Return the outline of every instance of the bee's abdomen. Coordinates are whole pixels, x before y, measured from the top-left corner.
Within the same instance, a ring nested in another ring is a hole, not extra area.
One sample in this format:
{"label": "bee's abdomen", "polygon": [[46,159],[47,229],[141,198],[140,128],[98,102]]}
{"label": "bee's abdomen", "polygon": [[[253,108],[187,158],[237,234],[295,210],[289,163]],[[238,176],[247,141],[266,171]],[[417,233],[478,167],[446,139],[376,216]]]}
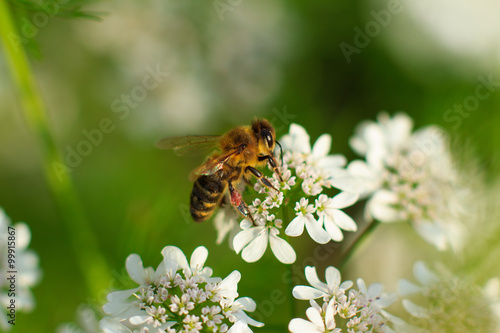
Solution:
{"label": "bee's abdomen", "polygon": [[194,183],[190,198],[190,211],[193,218],[196,222],[200,222],[210,217],[215,209],[223,193],[227,182],[223,180],[215,174],[211,175],[198,177]]}

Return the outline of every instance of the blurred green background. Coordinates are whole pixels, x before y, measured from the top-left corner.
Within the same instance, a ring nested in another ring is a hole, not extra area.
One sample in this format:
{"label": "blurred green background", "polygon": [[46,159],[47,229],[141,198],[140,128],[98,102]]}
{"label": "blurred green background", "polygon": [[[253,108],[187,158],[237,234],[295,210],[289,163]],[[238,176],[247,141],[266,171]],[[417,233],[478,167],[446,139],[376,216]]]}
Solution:
{"label": "blurred green background", "polygon": [[[38,28],[25,42],[36,83],[47,109],[50,130],[65,161],[72,165],[70,173],[85,217],[96,238],[99,254],[109,266],[111,282],[95,275],[96,285],[102,286],[101,294],[90,293],[77,262],[78,257],[69,235],[69,221],[64,221],[44,174],[42,148],[24,116],[18,90],[14,82],[2,47],[0,54],[0,204],[13,221],[26,221],[32,230],[31,248],[38,252],[44,279],[33,289],[38,307],[30,314],[19,313],[14,332],[53,332],[60,323],[74,320],[78,305],[86,302],[99,307],[108,291],[133,286],[124,272],[125,259],[131,252],[140,254],[146,266],[157,266],[161,259],[160,250],[166,245],[177,245],[189,256],[198,245],[206,246],[210,253],[207,265],[213,267],[215,276],[225,277],[236,268],[242,273],[239,294],[252,297],[263,307],[255,318],[264,320],[267,326],[254,332],[284,332],[290,318],[288,289],[282,279],[287,269],[269,252],[256,264],[246,263],[224,244],[215,245],[216,234],[212,222],[197,224],[184,218],[192,185],[188,180],[189,172],[201,162],[202,157],[182,158],[155,148],[153,143],[164,136],[195,134],[220,134],[237,125],[249,124],[256,115],[272,121],[281,137],[293,121],[306,127],[313,141],[323,132],[333,135],[332,151],[354,159],[347,142],[360,120],[374,119],[379,111],[404,111],[414,118],[416,127],[435,123],[450,131],[457,155],[465,147],[471,149],[491,180],[498,172],[500,86],[491,85],[488,97],[473,103],[477,88],[483,80],[500,81],[500,24],[493,18],[499,6],[463,1],[458,4],[445,1],[415,3],[403,2],[391,13],[396,1],[226,1],[115,0],[82,4],[84,10],[99,12],[100,21],[51,17],[44,21],[32,21],[36,12],[23,10],[7,0],[21,30],[30,22]],[[419,249],[428,247],[420,239],[399,240],[408,231],[404,225],[389,229],[384,226],[376,234],[396,241],[369,261],[373,262],[402,248],[406,258],[394,258],[395,262],[405,262],[404,271],[410,271]],[[290,240],[298,255],[294,276],[301,280],[305,264],[317,264],[323,268],[333,263],[328,260],[314,263],[310,258],[316,245],[305,237]],[[354,256],[344,275],[348,278],[362,277],[369,283],[388,277],[369,269],[360,275],[364,256]],[[157,86],[149,89],[151,71],[161,72]],[[454,104],[472,103],[466,113],[453,112]],[[277,288],[282,296],[270,306],[270,293]],[[105,120],[108,133],[95,134]],[[94,133],[95,144],[84,144],[89,140],[85,133]],[[346,44],[354,52],[345,58]],[[300,317],[305,304],[296,307]],[[394,275],[388,286],[393,290]]]}

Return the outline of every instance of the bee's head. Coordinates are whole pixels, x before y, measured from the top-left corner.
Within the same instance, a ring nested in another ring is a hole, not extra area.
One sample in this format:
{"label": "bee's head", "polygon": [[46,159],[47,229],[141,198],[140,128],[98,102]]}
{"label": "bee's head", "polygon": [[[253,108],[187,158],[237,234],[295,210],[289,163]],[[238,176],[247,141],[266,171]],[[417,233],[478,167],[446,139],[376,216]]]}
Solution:
{"label": "bee's head", "polygon": [[274,128],[268,120],[264,119],[256,119],[252,124],[252,129],[258,141],[259,154],[266,155],[273,155],[274,150],[276,142],[276,133]]}
{"label": "bee's head", "polygon": [[268,120],[262,119],[255,119],[252,125],[252,129],[257,140],[259,160],[263,160],[267,158],[269,165],[273,168],[274,172],[278,175],[280,181],[283,182],[283,180],[276,161],[274,158],[274,151],[276,143],[280,147],[281,165],[283,165],[283,156],[281,146],[277,140],[276,142],[276,132],[274,128]]}

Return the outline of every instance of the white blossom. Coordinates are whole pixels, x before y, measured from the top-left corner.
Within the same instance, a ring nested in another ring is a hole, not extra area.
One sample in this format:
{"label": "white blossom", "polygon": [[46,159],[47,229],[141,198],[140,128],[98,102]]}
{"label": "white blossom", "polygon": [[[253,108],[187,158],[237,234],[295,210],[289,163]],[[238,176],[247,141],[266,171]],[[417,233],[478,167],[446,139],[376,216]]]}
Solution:
{"label": "white blossom", "polygon": [[296,286],[293,290],[293,296],[298,299],[305,300],[317,299],[318,298],[323,297],[329,300],[332,298],[336,297],[338,292],[343,293],[352,286],[352,281],[347,280],[341,283],[341,275],[339,270],[332,266],[328,267],[325,272],[326,283],[322,282],[318,277],[315,266],[307,266],[305,269],[305,276],[311,287],[307,286]]}
{"label": "white blossom", "polygon": [[[247,316],[244,311],[255,311],[253,300],[246,298],[238,298],[237,285],[241,277],[239,271],[234,271],[223,280],[212,276],[212,269],[204,266],[208,255],[207,249],[201,246],[195,249],[189,261],[178,247],[167,246],[162,250],[163,260],[155,271],[152,267],[144,268],[140,257],[134,253],[127,258],[126,265],[127,271],[132,279],[139,284],[137,288],[109,293],[107,298],[109,302],[103,306],[104,312],[109,315],[101,320],[99,324],[101,330],[109,332],[200,332],[209,329],[215,332],[230,332],[233,326],[244,326],[251,332],[247,325],[258,326],[264,325]],[[239,332],[237,328],[233,332]]]}
{"label": "white blossom", "polygon": [[[3,309],[0,313],[0,329],[9,330],[15,326],[8,322],[16,317],[8,316],[11,314],[7,307],[11,306],[11,300],[15,299],[15,312],[31,312],[35,307],[35,299],[30,289],[38,284],[41,278],[42,274],[39,264],[39,258],[35,251],[28,248],[31,240],[31,232],[29,227],[26,223],[20,222],[12,225],[10,220],[1,207],[0,209],[0,249],[0,270],[5,273],[0,281],[0,303]],[[15,297],[9,296],[11,287],[10,275],[9,271],[14,271],[15,287]],[[9,248],[15,251],[12,255],[9,262]]]}
{"label": "white blossom", "polygon": [[404,297],[402,304],[405,309],[411,316],[415,331],[419,332],[464,331],[473,331],[490,332],[497,331],[499,322],[497,317],[498,301],[493,292],[495,288],[494,283],[488,285],[484,289],[471,283],[468,279],[458,276],[450,272],[442,265],[438,266],[439,273],[430,269],[424,262],[419,261],[414,264],[413,271],[417,284],[404,279],[399,280],[398,293]]}
{"label": "white blossom", "polygon": [[276,258],[282,262],[288,264],[295,262],[296,256],[294,249],[283,239],[278,237],[279,231],[282,227],[282,221],[278,219],[273,215],[261,214],[263,215],[255,215],[260,224],[254,227],[248,220],[243,220],[241,224],[242,231],[237,234],[234,239],[233,244],[236,253],[242,252],[242,258],[248,262],[254,262],[260,259],[265,252],[269,243],[272,251]]}
{"label": "white blossom", "polygon": [[322,308],[318,306],[314,306],[310,307],[306,310],[306,315],[309,320],[308,321],[301,318],[295,318],[291,320],[288,327],[289,327],[290,332],[294,333],[311,332],[323,333],[327,332],[336,333],[340,333],[341,329],[336,327],[334,316],[335,312],[335,308],[333,304],[334,300],[332,300],[326,307],[326,311]]}
{"label": "white blossom", "polygon": [[[310,301],[311,307],[307,309],[306,314],[308,321],[300,318],[295,318],[290,321],[288,329],[292,332],[347,332],[351,333],[358,332],[391,332],[390,323],[399,320],[382,309],[393,303],[397,297],[393,294],[384,294],[382,284],[375,283],[367,287],[362,279],[357,280],[358,289],[350,289],[353,285],[351,281],[341,282],[340,272],[332,266],[328,267],[325,272],[326,283],[322,282],[317,275],[315,267],[307,266],[305,271],[306,279],[312,286],[295,286],[292,292],[295,298]],[[315,299],[322,298],[322,305],[318,304]]]}
{"label": "white blossom", "polygon": [[314,218],[313,213],[316,212],[314,205],[308,203],[308,199],[302,197],[299,202],[296,203],[295,212],[296,210],[296,216],[290,223],[285,231],[286,234],[290,236],[298,236],[302,234],[305,226],[311,238],[315,241],[320,244],[324,244],[328,242],[330,238],[327,232],[322,227],[322,223]]}
{"label": "white blossom", "polygon": [[392,222],[405,221],[410,222],[420,236],[441,250],[452,248],[456,250],[461,249],[465,235],[464,228],[459,221],[468,203],[468,192],[460,184],[457,170],[453,166],[446,135],[440,128],[430,126],[412,133],[413,121],[405,114],[399,113],[391,118],[383,112],[377,122],[367,121],[360,124],[350,142],[352,148],[366,160],[353,160],[348,167],[348,172],[362,180],[365,185],[361,195],[368,198],[365,213],[367,219],[375,218],[381,222]]}
{"label": "white blossom", "polygon": [[[296,124],[291,124],[289,133],[279,140],[283,149],[283,163],[279,167],[281,180],[275,172],[269,180],[276,191],[265,186],[257,181],[254,186],[255,192],[262,195],[254,199],[249,208],[256,225],[251,225],[247,219],[240,223],[241,231],[234,237],[232,245],[237,253],[242,253],[242,257],[245,261],[254,262],[262,257],[269,243],[274,254],[282,263],[293,263],[296,258],[295,252],[287,241],[278,236],[283,228],[286,236],[297,237],[303,234],[304,227],[312,240],[322,245],[332,240],[339,241],[343,239],[342,230],[349,231],[357,231],[357,224],[342,209],[350,206],[356,202],[359,196],[357,192],[363,189],[361,181],[348,173],[345,168],[346,158],[341,155],[329,155],[332,137],[327,134],[322,134],[311,148],[309,136],[304,128]],[[329,198],[323,190],[335,188],[341,193]],[[283,212],[295,208],[295,217],[291,218]],[[299,198],[293,202],[290,197]]]}

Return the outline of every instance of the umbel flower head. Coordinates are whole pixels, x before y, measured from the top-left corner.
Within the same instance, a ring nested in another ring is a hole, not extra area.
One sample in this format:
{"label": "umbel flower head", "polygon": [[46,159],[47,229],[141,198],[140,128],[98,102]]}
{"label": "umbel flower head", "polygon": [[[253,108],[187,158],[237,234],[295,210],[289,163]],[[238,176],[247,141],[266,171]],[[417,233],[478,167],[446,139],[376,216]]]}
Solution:
{"label": "umbel flower head", "polygon": [[[289,264],[296,261],[295,251],[281,235],[296,237],[302,235],[305,229],[311,238],[319,244],[324,244],[332,240],[340,242],[343,238],[342,230],[356,232],[357,226],[353,219],[341,210],[356,203],[362,183],[345,170],[346,158],[341,154],[329,155],[332,137],[328,134],[322,134],[311,148],[309,136],[304,128],[296,124],[291,124],[289,133],[279,140],[283,150],[283,162],[280,166],[282,181],[274,173],[270,183],[280,192],[268,189],[257,182],[253,188],[264,197],[255,198],[249,206],[257,225],[250,224],[246,219],[238,224],[235,215],[222,224],[219,216],[230,216],[222,209],[215,218],[219,234],[227,233],[236,228],[240,231],[232,238],[232,244],[235,251],[242,254],[242,258],[248,262],[255,262],[263,256],[269,243],[272,251],[279,261]],[[336,188],[340,193],[332,197],[324,193],[325,189]]]}
{"label": "umbel flower head", "polygon": [[[307,320],[300,318],[293,318],[289,324],[289,330],[294,333],[311,332],[332,332],[336,333],[345,332],[351,333],[372,332],[393,332],[389,326],[389,322],[398,320],[382,309],[396,300],[395,295],[382,293],[383,288],[381,284],[375,283],[367,287],[362,279],[357,280],[357,290],[352,288],[353,284],[350,280],[341,283],[341,276],[339,271],[333,266],[328,267],[325,273],[326,283],[322,282],[317,275],[315,267],[307,266],[305,270],[306,279],[312,286],[296,286],[293,290],[293,297],[302,300],[309,300],[311,305],[306,312]],[[322,299],[322,303],[318,304],[315,299]]]}
{"label": "umbel flower head", "polygon": [[[15,311],[30,312],[35,308],[35,300],[31,290],[41,279],[41,270],[39,266],[39,259],[37,254],[28,248],[31,240],[31,231],[27,224],[19,222],[12,226],[10,219],[1,207],[0,210],[0,244],[0,271],[4,273],[10,271],[16,271],[15,288]],[[13,318],[6,316],[7,307],[11,305],[10,301],[14,298],[8,295],[11,282],[7,278],[9,274],[3,274],[0,283],[0,301],[3,310],[0,313],[0,330],[9,330],[15,327],[7,322]],[[8,249],[10,245],[15,251],[15,260],[9,262]]]}
{"label": "umbel flower head", "polygon": [[488,293],[488,288],[482,289],[463,278],[454,275],[442,267],[439,274],[429,269],[424,262],[419,261],[414,264],[413,273],[418,283],[414,283],[404,279],[399,280],[398,293],[405,298],[402,302],[404,307],[411,317],[408,321],[412,323],[414,332],[422,333],[447,332],[498,332],[499,328],[497,315],[498,307],[498,298]]}
{"label": "umbel flower head", "polygon": [[464,237],[464,227],[460,224],[468,202],[468,193],[460,183],[458,171],[454,168],[445,132],[436,126],[429,126],[412,133],[413,121],[407,114],[399,113],[391,118],[388,114],[383,113],[378,116],[377,122],[367,121],[360,124],[350,142],[351,148],[366,159],[352,161],[348,167],[349,172],[365,181],[365,190],[361,197],[368,197],[365,211],[367,219],[374,218],[381,222],[393,222],[404,221],[409,222],[424,239],[441,250],[452,249],[457,250],[461,248]]}
{"label": "umbel flower head", "polygon": [[252,332],[248,325],[260,327],[264,325],[248,317],[244,311],[255,311],[256,305],[252,298],[244,297],[238,298],[237,285],[241,277],[240,273],[235,270],[224,279],[212,277],[212,269],[204,266],[208,253],[207,249],[202,246],[195,249],[189,262],[181,250],[174,246],[167,246],[162,250],[163,260],[155,271],[152,267],[144,268],[140,257],[136,254],[131,254],[126,261],[126,268],[129,276],[140,285],[133,289],[112,292],[107,296],[108,302],[103,308],[108,315],[100,321],[100,327],[104,332],[171,333],[177,332],[182,333],[214,332],[245,333]]}

